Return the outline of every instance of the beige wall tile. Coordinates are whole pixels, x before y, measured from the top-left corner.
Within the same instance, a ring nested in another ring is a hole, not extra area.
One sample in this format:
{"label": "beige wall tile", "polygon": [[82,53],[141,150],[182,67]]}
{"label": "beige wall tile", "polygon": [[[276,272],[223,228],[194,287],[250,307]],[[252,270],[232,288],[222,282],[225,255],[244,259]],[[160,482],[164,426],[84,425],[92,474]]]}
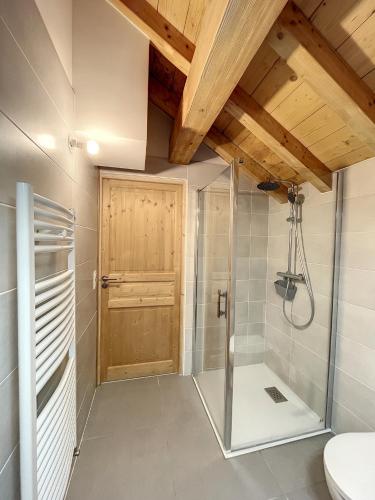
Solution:
{"label": "beige wall tile", "polygon": [[17,367],[17,316],[17,301],[16,290],[11,291],[0,294],[0,346],[0,384],[8,374]]}
{"label": "beige wall tile", "polygon": [[77,225],[76,224],[75,231],[75,245],[76,243],[75,257],[76,265],[82,264],[88,260],[96,261],[98,252],[98,233],[95,229],[91,229]]}
{"label": "beige wall tile", "polygon": [[19,447],[17,446],[12,452],[9,458],[0,475],[0,491],[3,497],[8,500],[20,500],[20,487],[19,464]]}
{"label": "beige wall tile", "polygon": [[269,197],[258,191],[259,192],[253,192],[251,196],[251,212],[255,214],[255,213],[260,214],[267,214],[269,210]]}
{"label": "beige wall tile", "polygon": [[341,255],[341,266],[347,268],[375,271],[375,261],[374,257],[375,253],[375,216],[372,221],[372,225],[367,227],[366,232],[346,232],[342,234]]}
{"label": "beige wall tile", "polygon": [[97,268],[97,262],[91,260],[77,266],[76,267],[76,301],[78,306],[82,300],[87,297],[87,296],[92,290],[93,273]]}
{"label": "beige wall tile", "polygon": [[0,293],[12,289],[16,287],[16,281],[17,277],[16,272],[16,213],[14,208],[2,205],[0,205],[0,225],[1,229],[0,248]]}
{"label": "beige wall tile", "polygon": [[1,409],[0,430],[0,439],[1,443],[0,452],[0,470],[2,469],[11,453],[17,444],[19,435],[18,420],[18,373],[16,368],[11,373],[0,385],[0,405]]}
{"label": "beige wall tile", "polygon": [[371,309],[375,309],[375,271],[371,271],[348,268],[341,268],[340,273],[340,283],[339,296],[341,301],[364,307]]}
{"label": "beige wall tile", "polygon": [[97,311],[97,290],[92,290],[84,299],[80,301],[76,308],[76,337],[77,343],[86,330],[88,325],[91,321]]}
{"label": "beige wall tile", "polygon": [[356,415],[362,421],[372,428],[375,428],[375,394],[374,390],[356,380],[338,368],[335,371],[335,399],[337,403]]}
{"label": "beige wall tile", "polygon": [[351,412],[341,405],[334,401],[333,408],[333,412],[332,417],[334,425],[334,429],[336,433],[353,432],[371,432],[375,430],[369,426],[359,419],[355,414]]}
{"label": "beige wall tile", "polygon": [[53,138],[54,146],[48,149],[48,154],[63,170],[72,175],[72,154],[69,149],[68,144],[69,129],[43,87],[23,54],[3,22],[0,22],[0,44],[1,48],[0,59],[0,71],[6,78],[2,78],[0,96],[0,107],[3,113],[7,116],[37,144],[43,146],[43,138],[47,135]]}
{"label": "beige wall tile", "polygon": [[355,165],[354,168],[349,168],[345,170],[344,198],[359,197],[366,196],[370,194],[375,194],[375,160],[373,157]]}
{"label": "beige wall tile", "polygon": [[69,81],[59,59],[56,56],[55,47],[51,44],[50,37],[35,4],[26,0],[4,0],[0,6],[0,12],[15,39],[22,49],[38,77],[42,82],[53,102],[67,124],[71,126],[73,122],[73,95]]}
{"label": "beige wall tile", "polygon": [[16,202],[16,182],[19,181],[31,183],[35,192],[51,198],[64,205],[70,207],[72,206],[72,185],[64,170],[55,163],[9,120],[5,116],[0,113],[0,149],[1,153],[0,172],[0,202],[10,205],[15,206]]}
{"label": "beige wall tile", "polygon": [[338,316],[338,333],[343,336],[360,343],[370,348],[375,349],[375,337],[374,333],[375,317],[375,310],[364,307],[351,304],[347,302],[339,301]]}
{"label": "beige wall tile", "polygon": [[375,375],[374,350],[363,345],[348,338],[338,335],[336,353],[336,366],[363,384],[375,391]]}

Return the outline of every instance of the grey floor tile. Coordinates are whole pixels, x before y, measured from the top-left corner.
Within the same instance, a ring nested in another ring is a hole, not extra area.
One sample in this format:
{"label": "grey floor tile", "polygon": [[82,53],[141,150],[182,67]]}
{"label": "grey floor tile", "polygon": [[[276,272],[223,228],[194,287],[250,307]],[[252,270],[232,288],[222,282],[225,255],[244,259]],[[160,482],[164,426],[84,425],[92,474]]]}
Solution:
{"label": "grey floor tile", "polygon": [[85,433],[80,455],[75,467],[67,500],[89,500],[110,499],[139,500],[278,500],[315,499],[324,493],[324,483],[309,486],[324,480],[321,457],[326,438],[321,437],[246,455],[227,460],[223,458],[222,454],[191,378],[172,375],[104,385],[98,389]]}
{"label": "grey floor tile", "polygon": [[185,377],[177,375],[169,375],[167,376],[159,377],[159,383],[161,396],[163,421],[166,425],[176,423],[180,425],[183,421],[185,426],[190,420],[197,424],[203,420],[207,420],[205,413],[202,409],[202,404],[197,391],[190,377]]}
{"label": "grey floor tile", "polygon": [[170,473],[169,463],[169,457],[165,433],[158,428],[150,428],[148,429],[141,429],[135,432],[128,447],[130,459],[129,473],[131,478],[127,484],[127,488],[130,498],[139,500],[156,499],[164,500],[175,499],[174,490],[173,479]]}
{"label": "grey floor tile", "polygon": [[119,382],[103,385],[97,389],[89,420],[88,421],[85,434],[84,439],[117,433],[122,434],[130,434],[136,429],[161,426],[163,422],[162,417],[162,409],[160,389],[156,378],[147,378],[134,381]]}
{"label": "grey floor tile", "polygon": [[270,472],[260,453],[256,452],[227,460],[220,459],[214,461],[204,470],[205,488],[208,500],[239,500],[246,499],[267,500],[280,496],[282,492],[275,479]]}
{"label": "grey floor tile", "polygon": [[284,445],[271,448],[262,451],[261,453],[284,493],[288,493],[297,489],[318,483],[325,480],[323,464],[323,452],[326,442],[330,439],[331,435],[323,435],[308,439],[305,439]]}
{"label": "grey floor tile", "polygon": [[112,436],[102,437],[103,438],[90,439],[83,442],[81,448],[81,452],[74,469],[68,494],[67,500],[81,500],[85,499],[96,500],[101,500],[105,498],[121,498],[119,494],[129,478],[129,472],[130,460],[125,446]]}
{"label": "grey floor tile", "polygon": [[332,500],[330,495],[325,481],[305,488],[300,489],[288,494],[287,497],[288,500]]}

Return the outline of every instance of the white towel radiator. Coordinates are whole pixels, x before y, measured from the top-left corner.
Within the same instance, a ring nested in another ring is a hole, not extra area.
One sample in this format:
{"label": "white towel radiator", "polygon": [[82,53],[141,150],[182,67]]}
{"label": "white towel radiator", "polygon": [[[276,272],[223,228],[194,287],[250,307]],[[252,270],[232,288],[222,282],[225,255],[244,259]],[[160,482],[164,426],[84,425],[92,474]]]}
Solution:
{"label": "white towel radiator", "polygon": [[[74,212],[55,202],[33,193],[31,184],[19,182],[17,186],[17,270],[19,379],[21,500],[62,500],[65,495],[76,444],[76,364],[75,333],[75,275],[74,252]],[[63,271],[43,279],[35,281],[35,261],[37,254],[50,254],[50,258],[62,259],[66,264]]]}

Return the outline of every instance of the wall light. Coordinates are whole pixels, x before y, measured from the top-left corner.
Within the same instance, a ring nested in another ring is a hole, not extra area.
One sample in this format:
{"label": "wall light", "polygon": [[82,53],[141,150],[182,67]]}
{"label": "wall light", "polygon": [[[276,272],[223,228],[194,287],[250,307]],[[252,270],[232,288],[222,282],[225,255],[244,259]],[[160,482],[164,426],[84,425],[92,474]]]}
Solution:
{"label": "wall light", "polygon": [[99,153],[100,147],[98,143],[94,140],[84,140],[82,141],[77,139],[73,137],[69,137],[69,141],[68,139],[70,150],[74,148],[78,148],[82,149],[86,144],[86,149],[88,154],[92,156],[96,155]]}
{"label": "wall light", "polygon": [[86,144],[86,147],[88,154],[93,155],[93,156],[98,154],[100,148],[98,143],[94,140],[88,140]]}
{"label": "wall light", "polygon": [[76,139],[77,138],[71,137],[69,135],[68,141],[69,147],[72,152],[73,147],[74,148],[78,148],[82,149],[83,145],[84,144]]}

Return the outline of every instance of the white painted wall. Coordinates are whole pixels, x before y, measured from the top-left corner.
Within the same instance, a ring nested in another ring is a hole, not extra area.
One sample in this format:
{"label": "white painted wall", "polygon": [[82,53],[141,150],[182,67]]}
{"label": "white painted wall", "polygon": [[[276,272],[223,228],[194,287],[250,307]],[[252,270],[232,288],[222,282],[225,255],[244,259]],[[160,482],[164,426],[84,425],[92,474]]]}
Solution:
{"label": "white painted wall", "polygon": [[95,160],[98,165],[118,168],[143,170],[145,165],[147,130],[148,74],[148,54],[149,40],[107,3],[103,0],[73,0],[73,85],[76,96],[76,117],[75,128],[79,136],[97,141],[101,149]]}
{"label": "white painted wall", "polygon": [[72,0],[35,0],[52,41],[69,80],[72,84]]}

